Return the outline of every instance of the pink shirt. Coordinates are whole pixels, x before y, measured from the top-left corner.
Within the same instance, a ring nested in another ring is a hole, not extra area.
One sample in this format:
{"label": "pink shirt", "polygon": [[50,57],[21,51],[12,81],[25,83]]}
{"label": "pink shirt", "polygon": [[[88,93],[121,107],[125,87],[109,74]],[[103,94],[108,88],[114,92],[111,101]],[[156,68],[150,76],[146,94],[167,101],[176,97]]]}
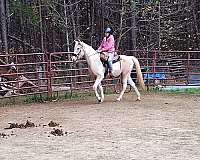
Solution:
{"label": "pink shirt", "polygon": [[106,38],[105,36],[101,43],[100,47],[97,49],[102,51],[105,52],[114,52],[115,50],[115,44],[114,37],[115,36],[111,35],[106,39]]}

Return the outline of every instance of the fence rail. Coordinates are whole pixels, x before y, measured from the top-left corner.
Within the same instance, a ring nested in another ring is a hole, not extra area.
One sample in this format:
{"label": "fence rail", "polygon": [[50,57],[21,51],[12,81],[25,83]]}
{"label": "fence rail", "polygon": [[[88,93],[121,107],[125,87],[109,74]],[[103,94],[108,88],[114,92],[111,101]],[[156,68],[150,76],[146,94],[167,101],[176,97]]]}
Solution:
{"label": "fence rail", "polygon": [[147,51],[139,51],[129,50],[125,53],[127,54],[136,56],[139,60],[142,67],[146,69],[145,77],[146,83],[149,86],[154,85],[158,85],[155,83],[160,83],[165,86],[170,85],[194,85],[199,86],[200,84],[200,51]]}
{"label": "fence rail", "polygon": [[[70,59],[72,52],[57,52],[53,53],[36,53],[22,54],[0,55],[0,99],[11,97],[21,96],[33,94],[38,94],[47,93],[50,97],[54,92],[65,91],[87,90],[92,88],[91,87],[94,82],[94,78],[89,73],[87,64],[85,60],[81,60],[77,63],[73,63]],[[200,51],[139,51],[129,50],[123,53],[127,55],[132,55],[138,58],[140,62],[145,82],[148,87],[158,85],[166,86],[171,85],[195,85],[200,86]],[[105,87],[119,85],[119,78],[113,80],[109,79],[104,80],[103,85]],[[137,78],[134,69],[131,75],[134,80]]]}

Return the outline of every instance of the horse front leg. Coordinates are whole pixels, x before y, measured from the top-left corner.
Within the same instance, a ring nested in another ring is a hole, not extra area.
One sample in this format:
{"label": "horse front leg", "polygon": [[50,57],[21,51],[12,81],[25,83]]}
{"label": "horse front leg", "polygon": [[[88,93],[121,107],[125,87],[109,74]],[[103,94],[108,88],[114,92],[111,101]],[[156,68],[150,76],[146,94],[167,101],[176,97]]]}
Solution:
{"label": "horse front leg", "polygon": [[122,82],[123,86],[122,90],[118,98],[117,97],[117,101],[121,101],[122,98],[127,87],[127,76],[123,76]]}
{"label": "horse front leg", "polygon": [[[101,85],[101,81],[103,80],[103,76],[99,75],[99,77],[98,75],[93,86],[93,88],[95,92],[96,97],[99,103],[103,102],[102,101],[102,98],[105,98],[104,97],[104,96],[101,98],[99,95],[98,90],[97,91],[98,85],[100,88],[100,91],[102,86],[101,87],[99,85]],[[103,92],[103,87],[102,90],[101,92]]]}
{"label": "horse front leg", "polygon": [[104,95],[103,88],[101,84],[101,82],[98,87],[100,91],[101,95],[101,102],[105,101],[104,100]]}

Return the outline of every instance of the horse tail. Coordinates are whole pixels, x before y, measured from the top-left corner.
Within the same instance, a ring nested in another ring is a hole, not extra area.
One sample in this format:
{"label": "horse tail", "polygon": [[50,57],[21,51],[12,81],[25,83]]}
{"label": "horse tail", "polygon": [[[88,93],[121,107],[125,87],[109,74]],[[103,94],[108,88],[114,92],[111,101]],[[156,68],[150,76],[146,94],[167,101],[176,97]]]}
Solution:
{"label": "horse tail", "polygon": [[138,59],[136,57],[132,56],[132,59],[134,63],[136,68],[137,78],[139,82],[139,83],[143,90],[145,90],[145,86],[142,74],[140,65]]}

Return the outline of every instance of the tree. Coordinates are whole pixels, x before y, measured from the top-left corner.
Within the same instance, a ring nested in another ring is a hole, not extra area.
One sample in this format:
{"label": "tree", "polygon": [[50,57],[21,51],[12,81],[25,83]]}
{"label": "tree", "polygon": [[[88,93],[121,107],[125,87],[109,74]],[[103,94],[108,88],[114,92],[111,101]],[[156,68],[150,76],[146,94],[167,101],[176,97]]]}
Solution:
{"label": "tree", "polygon": [[6,17],[5,5],[5,1],[4,0],[0,0],[0,5],[1,19],[2,37],[4,46],[4,50],[5,54],[8,54],[8,47],[7,32]]}
{"label": "tree", "polygon": [[104,29],[108,26],[113,27],[116,40],[116,47],[122,50],[130,49],[151,50],[155,50],[159,49],[166,50],[199,50],[200,46],[199,32],[200,24],[199,5],[197,0],[190,1],[186,0],[173,1],[165,0],[161,1],[157,0],[102,0],[98,1],[84,0],[37,0],[33,1],[27,0],[1,0],[1,40],[3,43],[2,47],[5,53],[33,52],[44,51],[50,52],[59,51],[71,51],[73,48],[73,42],[75,38],[79,37],[87,43],[96,48],[102,39]]}

